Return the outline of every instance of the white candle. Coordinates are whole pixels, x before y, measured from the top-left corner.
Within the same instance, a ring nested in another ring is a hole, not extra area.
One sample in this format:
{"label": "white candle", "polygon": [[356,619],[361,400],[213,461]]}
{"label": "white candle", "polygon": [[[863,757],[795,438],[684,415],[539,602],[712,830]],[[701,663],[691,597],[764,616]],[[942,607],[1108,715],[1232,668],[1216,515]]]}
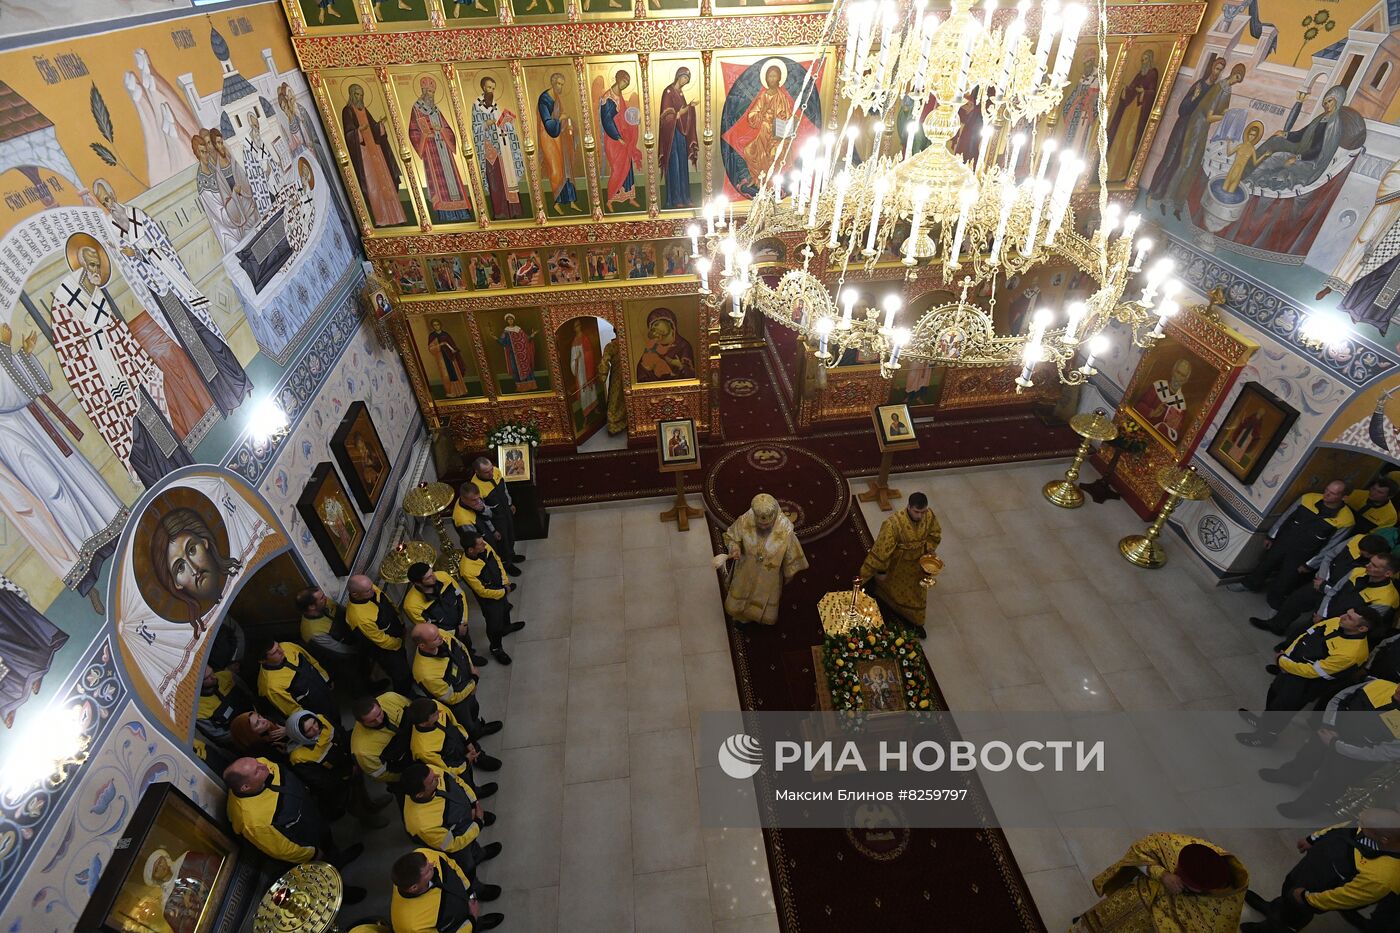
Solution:
{"label": "white candle", "polygon": [[873,255],[879,228],[880,217],[883,205],[883,201],[887,187],[887,181],[882,177],[875,182],[872,214],[864,252],[867,255]]}
{"label": "white candle", "polygon": [[1023,364],[1023,370],[1016,381],[1017,385],[1023,388],[1030,387],[1033,383],[1032,376],[1035,365],[1043,359],[1044,351],[1039,342],[1031,341],[1025,347],[1022,354]]}
{"label": "white candle", "polygon": [[899,296],[894,294],[887,294],[881,302],[885,312],[884,324],[882,329],[888,333],[892,330],[895,317],[903,303]]}
{"label": "white candle", "polygon": [[1053,316],[1051,311],[1041,307],[1032,314],[1029,335],[1029,342],[1039,344]]}
{"label": "white candle", "polygon": [[1158,289],[1174,270],[1175,262],[1169,257],[1162,257],[1147,271],[1146,284],[1139,302],[1146,308],[1151,308]]}
{"label": "white candle", "polygon": [[828,249],[833,249],[838,245],[842,211],[850,184],[850,173],[843,170],[836,178],[836,193],[830,232],[827,243]]}
{"label": "white candle", "polygon": [[1039,224],[1043,210],[1051,188],[1050,183],[1042,179],[1034,183],[1032,189],[1032,210],[1026,238],[1021,250],[1022,255],[1029,256],[1033,254],[1039,228]]}
{"label": "white candle", "polygon": [[721,241],[720,248],[725,261],[724,275],[727,277],[732,275],[734,255],[737,249],[737,244],[732,235],[728,235]]}
{"label": "white candle", "polygon": [[1158,318],[1156,326],[1149,336],[1159,338],[1164,335],[1164,328],[1167,321],[1178,312],[1179,308],[1176,302],[1168,299],[1162,302],[1157,312]]}
{"label": "white candle", "polygon": [[1077,301],[1070,304],[1067,308],[1067,319],[1065,331],[1061,338],[1064,343],[1073,345],[1078,339],[1078,330],[1087,312],[1087,304],[1082,301]]}
{"label": "white candle", "polygon": [[808,214],[806,224],[807,229],[815,229],[817,211],[819,203],[819,184],[822,176],[822,172],[819,167],[813,173],[812,186],[808,208]]}
{"label": "white candle", "polygon": [[955,108],[960,107],[966,90],[968,73],[971,57],[980,29],[976,20],[969,19],[966,23],[960,39],[961,44],[959,62],[954,93],[951,102]]}
{"label": "white candle", "polygon": [[1041,142],[1041,157],[1036,172],[1036,181],[1037,187],[1044,180],[1047,174],[1048,166],[1057,147],[1057,141],[1052,138],[1047,138]]}
{"label": "white candle", "polygon": [[733,307],[730,316],[736,318],[742,318],[743,314],[743,296],[747,286],[742,280],[735,280],[729,284],[728,290],[732,301]]}
{"label": "white candle", "polygon": [[1013,178],[1016,174],[1021,150],[1026,142],[1026,135],[1023,133],[1017,133],[1012,136],[1012,145],[1009,154],[1006,168]]}
{"label": "white candle", "polygon": [[1052,75],[1052,83],[1058,84],[1064,80],[1068,72],[1078,40],[1080,30],[1087,15],[1086,9],[1080,4],[1072,4],[1065,8],[1062,18],[1062,32]]}
{"label": "white candle", "polygon": [[714,206],[710,203],[704,204],[704,213],[707,231],[707,236],[712,237],[715,235],[715,219]]}
{"label": "white candle", "polygon": [[892,350],[888,367],[893,368],[897,366],[903,348],[907,343],[910,337],[910,331],[906,328],[898,328],[893,331],[891,336]]}
{"label": "white candle", "polygon": [[844,160],[844,168],[848,170],[852,169],[855,144],[859,134],[859,127],[855,124],[851,124],[845,132],[847,142]]}
{"label": "white candle", "polygon": [[1109,346],[1109,341],[1106,335],[1098,334],[1089,341],[1087,357],[1080,371],[1087,375],[1093,375],[1095,371],[1093,365],[1096,358],[1106,352]]}
{"label": "white candle", "polygon": [[996,136],[996,128],[992,125],[988,125],[983,127],[981,132],[978,153],[976,159],[976,165],[979,169],[986,165],[986,156],[991,140]]}
{"label": "white candle", "polygon": [[1045,242],[1052,246],[1060,229],[1083,163],[1071,152],[1067,150],[1061,153],[1061,160],[1051,201],[1051,210],[1049,220],[1047,224]]}
{"label": "white candle", "polygon": [[1136,241],[1135,246],[1136,251],[1132,265],[1129,271],[1134,273],[1140,271],[1142,264],[1154,245],[1153,241],[1148,237],[1141,237]]}
{"label": "white candle", "polygon": [[1121,216],[1121,207],[1115,203],[1109,203],[1103,211],[1099,233],[1102,242],[1106,244],[1114,231],[1117,227]]}
{"label": "white candle", "polygon": [[915,265],[918,261],[915,251],[922,232],[921,227],[923,219],[923,214],[929,194],[929,188],[925,185],[920,185],[914,190],[911,223],[911,233],[905,249],[905,256],[903,263],[910,266]]}
{"label": "white candle", "polygon": [[961,191],[959,197],[959,213],[952,246],[949,256],[948,268],[956,268],[960,266],[959,259],[971,208],[975,204],[977,197],[977,189],[969,186]]}
{"label": "white candle", "polygon": [[815,323],[814,328],[819,338],[820,346],[818,356],[823,359],[829,358],[828,347],[828,340],[834,323],[830,317],[823,317]]}
{"label": "white candle", "polygon": [[1001,175],[1001,194],[1002,194],[999,220],[995,231],[990,254],[990,261],[995,262],[999,256],[1004,242],[1004,237],[1012,210],[1019,193],[1019,189],[1009,175]]}
{"label": "white candle", "polygon": [[698,242],[700,230],[697,224],[690,224],[687,228],[687,233],[691,242],[692,249],[691,258],[698,258],[699,254],[698,247]]}
{"label": "white candle", "polygon": [[1017,17],[1007,27],[1004,39],[1004,49],[1001,72],[997,82],[999,93],[1003,96],[1009,96],[1012,71],[1019,56],[1020,46],[1025,31],[1025,11],[1026,5],[1024,2],[1018,9]]}
{"label": "white candle", "polygon": [[915,140],[916,136],[920,129],[920,123],[916,120],[910,120],[906,125],[906,137],[904,155],[905,161],[912,157]]}
{"label": "white candle", "polygon": [[1057,0],[1048,0],[1042,10],[1042,21],[1034,53],[1034,71],[1031,86],[1034,90],[1044,76],[1048,61],[1051,43],[1060,25],[1060,18],[1057,13],[1059,5]]}
{"label": "white candle", "polygon": [[709,294],[708,281],[708,276],[711,269],[711,263],[708,258],[702,257],[695,262],[695,268],[700,280],[700,293],[705,294]]}
{"label": "white candle", "polygon": [[717,230],[725,228],[725,216],[728,205],[728,200],[726,195],[721,194],[715,200],[716,221],[715,225]]}
{"label": "white candle", "polygon": [[843,312],[841,320],[838,327],[843,330],[849,330],[852,326],[853,309],[858,299],[858,294],[852,289],[846,288],[841,292],[840,299],[843,305]]}

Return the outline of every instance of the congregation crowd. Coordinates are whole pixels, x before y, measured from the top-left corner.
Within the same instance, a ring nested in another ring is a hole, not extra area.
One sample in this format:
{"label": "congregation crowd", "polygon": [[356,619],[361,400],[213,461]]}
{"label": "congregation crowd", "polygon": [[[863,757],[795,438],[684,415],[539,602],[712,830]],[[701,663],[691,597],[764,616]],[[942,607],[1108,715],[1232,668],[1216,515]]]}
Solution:
{"label": "congregation crowd", "polygon": [[[409,566],[407,593],[398,604],[366,575],[349,577],[346,603],[340,606],[315,586],[296,594],[300,639],[246,638],[234,620],[225,620],[211,651],[198,700],[196,753],[222,773],[228,788],[227,812],[234,831],[270,858],[292,864],[324,859],[339,869],[364,853],[363,843],[340,844],[331,825],[348,813],[369,829],[387,826],[384,809],[396,807],[409,843],[390,869],[392,929],[397,933],[488,930],[504,921],[501,913],[484,913],[479,905],[499,898],[502,888],[479,878],[483,866],[501,853],[501,843],[485,841],[496,816],[483,805],[499,788],[479,776],[504,766],[481,747],[481,740],[502,730],[502,721],[484,719],[476,694],[483,666],[512,663],[503,640],[526,625],[511,614],[521,554],[516,553],[513,508],[502,473],[484,458],[474,462],[472,478],[460,486],[452,517],[464,552],[455,568],[437,569],[423,562]],[[487,645],[478,647],[468,626],[468,593],[481,610]],[[347,906],[364,900],[367,891],[349,886],[342,897]]]}

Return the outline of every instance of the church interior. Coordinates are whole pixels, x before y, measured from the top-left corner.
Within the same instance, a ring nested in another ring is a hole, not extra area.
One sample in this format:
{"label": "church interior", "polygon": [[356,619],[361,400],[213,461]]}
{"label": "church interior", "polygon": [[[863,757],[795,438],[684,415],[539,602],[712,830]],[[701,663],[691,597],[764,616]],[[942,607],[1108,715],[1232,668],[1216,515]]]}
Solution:
{"label": "church interior", "polygon": [[[1400,930],[1400,346],[1388,330],[1400,305],[1400,2],[1248,0],[17,0],[0,4],[0,921],[7,933],[476,933],[722,933]],[[914,745],[973,754],[973,767],[924,769],[884,751]],[[878,770],[813,760],[813,745],[876,760]],[[1036,755],[1075,744],[1076,766],[1042,774]]]}

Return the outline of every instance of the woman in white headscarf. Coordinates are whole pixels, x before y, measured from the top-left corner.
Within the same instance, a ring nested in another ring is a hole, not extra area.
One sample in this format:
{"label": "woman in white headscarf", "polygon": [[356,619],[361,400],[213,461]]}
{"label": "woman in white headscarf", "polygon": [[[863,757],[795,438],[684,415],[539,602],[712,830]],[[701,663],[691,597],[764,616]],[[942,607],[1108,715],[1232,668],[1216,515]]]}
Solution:
{"label": "woman in white headscarf", "polygon": [[767,493],[753,497],[750,509],[737,519],[722,536],[728,553],[716,556],[717,568],[731,559],[735,562],[724,603],[725,612],[736,622],[774,625],[777,621],[782,588],[791,578],[809,566],[791,520],[783,514],[776,499]]}

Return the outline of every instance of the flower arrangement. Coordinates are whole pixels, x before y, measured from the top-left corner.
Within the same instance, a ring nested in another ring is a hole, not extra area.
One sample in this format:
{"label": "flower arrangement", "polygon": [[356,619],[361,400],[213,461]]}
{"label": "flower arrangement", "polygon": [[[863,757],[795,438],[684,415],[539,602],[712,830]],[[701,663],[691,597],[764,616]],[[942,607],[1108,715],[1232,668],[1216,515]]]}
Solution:
{"label": "flower arrangement", "polygon": [[1116,438],[1106,441],[1105,445],[1111,447],[1120,452],[1133,456],[1139,455],[1147,449],[1148,441],[1145,429],[1132,418],[1124,418],[1120,427],[1120,433]]}
{"label": "flower arrangement", "polygon": [[857,665],[860,660],[880,660],[897,666],[907,707],[910,711],[930,711],[935,702],[925,663],[918,642],[883,627],[871,628],[855,627],[840,635],[826,636],[823,645],[823,665],[830,689],[834,708],[838,711],[866,711],[865,699]]}
{"label": "flower arrangement", "polygon": [[493,429],[487,437],[487,447],[494,448],[504,445],[528,444],[532,448],[538,448],[541,437],[539,429],[532,425],[513,422],[505,422]]}

